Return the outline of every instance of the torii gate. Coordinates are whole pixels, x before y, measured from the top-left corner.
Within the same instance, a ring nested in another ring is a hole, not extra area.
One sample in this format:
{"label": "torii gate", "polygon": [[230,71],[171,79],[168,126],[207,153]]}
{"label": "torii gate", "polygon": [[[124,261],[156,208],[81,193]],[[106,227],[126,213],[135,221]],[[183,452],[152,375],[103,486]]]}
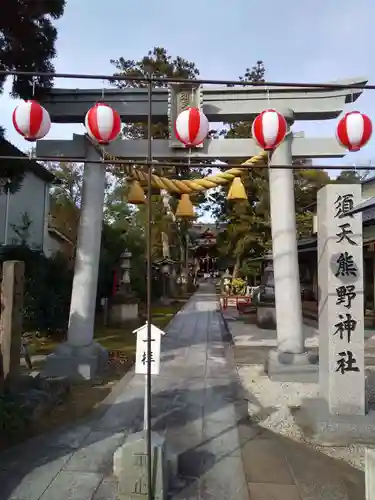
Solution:
{"label": "torii gate", "polygon": [[[341,114],[346,103],[354,102],[363,91],[343,89],[343,85],[367,84],[367,79],[358,79],[334,82],[339,88],[241,87],[235,88],[229,87],[203,88],[195,83],[172,85],[168,88],[154,89],[152,100],[152,121],[170,123],[170,140],[152,140],[152,156],[154,160],[172,160],[187,158],[187,151],[175,137],[172,125],[180,112],[188,106],[201,107],[210,122],[252,121],[265,108],[274,108],[284,115],[290,127],[294,121],[323,120],[336,118]],[[342,157],[346,154],[334,138],[305,138],[303,133],[296,134],[288,133],[284,141],[273,153],[269,171],[273,261],[275,282],[277,335],[278,349],[270,351],[267,365],[269,375],[283,373],[283,363],[279,361],[284,353],[297,372],[309,372],[317,369],[305,349],[300,289],[296,231],[293,171],[289,169],[272,168],[272,165],[291,165],[293,159]],[[79,370],[84,377],[91,378],[96,370],[101,348],[93,342],[93,336],[105,184],[105,165],[98,164],[101,158],[99,152],[81,135],[73,134],[73,140],[43,140],[37,142],[37,157],[61,156],[61,160],[72,158],[95,161],[84,165],[83,196],[70,313],[68,341],[47,358],[46,372],[52,375],[73,375]],[[53,123],[83,123],[85,114],[95,103],[103,100],[119,113],[123,122],[146,122],[148,114],[147,89],[109,90],[54,89],[41,104],[47,109]],[[253,139],[233,139],[219,140],[211,139],[189,153],[192,160],[243,160],[252,156],[248,163],[265,163],[267,156],[259,150]],[[126,160],[140,161],[147,158],[147,140],[118,140],[105,149],[108,155]],[[228,172],[208,178],[210,182],[198,181],[202,189],[227,182],[240,172]],[[85,366],[87,371],[82,371],[81,366]],[[154,181],[156,188],[161,185]]]}

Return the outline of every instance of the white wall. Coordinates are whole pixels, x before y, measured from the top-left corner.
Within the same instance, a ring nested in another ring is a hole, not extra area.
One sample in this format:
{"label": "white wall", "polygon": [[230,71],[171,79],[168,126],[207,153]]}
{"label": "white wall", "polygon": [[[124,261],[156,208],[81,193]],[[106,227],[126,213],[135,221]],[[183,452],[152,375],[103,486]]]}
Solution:
{"label": "white wall", "polygon": [[[20,190],[16,193],[9,196],[8,238],[7,244],[20,244],[20,238],[14,230],[12,224],[18,227],[23,226],[22,217],[25,212],[31,221],[27,243],[31,248],[43,248],[43,244],[46,227],[45,228],[48,212],[48,206],[46,206],[47,193],[49,192],[49,184],[44,181],[31,172],[27,172],[22,182]],[[0,195],[0,245],[4,244],[5,230],[6,204],[6,195],[2,192]]]}

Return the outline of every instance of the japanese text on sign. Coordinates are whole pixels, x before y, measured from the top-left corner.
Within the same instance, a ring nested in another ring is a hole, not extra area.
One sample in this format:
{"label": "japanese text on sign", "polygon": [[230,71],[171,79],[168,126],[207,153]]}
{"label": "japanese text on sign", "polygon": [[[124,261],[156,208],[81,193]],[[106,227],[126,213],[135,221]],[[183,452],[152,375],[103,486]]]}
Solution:
{"label": "japanese text on sign", "polygon": [[[343,375],[349,372],[358,372],[359,368],[353,353],[350,349],[351,340],[356,331],[357,321],[351,314],[352,305],[357,296],[355,284],[348,285],[344,284],[336,287],[336,305],[346,309],[338,311],[337,321],[334,325],[333,335],[337,337],[348,344],[348,349],[340,349],[337,355],[336,366],[335,371]],[[358,245],[353,238],[354,234],[351,225],[351,219],[353,219],[353,215],[349,213],[354,207],[354,196],[351,192],[346,194],[337,196],[334,206],[335,214],[334,218],[338,220],[336,236],[336,243],[339,245],[346,244],[349,250],[344,249],[338,256],[336,260],[336,264],[335,277],[340,279],[348,277],[357,278],[358,274],[358,270],[353,256],[350,252],[350,247]]]}

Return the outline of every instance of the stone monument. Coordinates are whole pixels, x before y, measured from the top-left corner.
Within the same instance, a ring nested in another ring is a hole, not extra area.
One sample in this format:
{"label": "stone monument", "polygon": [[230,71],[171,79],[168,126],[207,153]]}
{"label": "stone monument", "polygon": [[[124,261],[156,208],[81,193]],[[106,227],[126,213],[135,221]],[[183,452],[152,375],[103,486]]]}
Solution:
{"label": "stone monument", "polygon": [[361,184],[330,184],[318,191],[318,267],[319,301],[318,307],[319,323],[319,399],[306,399],[297,417],[303,427],[310,430],[315,440],[319,442],[342,445],[357,441],[375,442],[375,412],[367,412],[365,382],[364,349],[364,312],[362,214],[358,213],[354,215],[350,212],[361,200]]}
{"label": "stone monument", "polygon": [[354,415],[364,415],[366,411],[365,390],[364,349],[364,309],[362,223],[362,214],[351,215],[347,213],[361,201],[361,185],[329,184],[318,192],[318,244],[319,324],[320,337],[319,344],[320,367],[319,374],[319,383],[321,395],[327,403],[329,412],[333,414]]}
{"label": "stone monument", "polygon": [[[145,433],[143,431],[138,433],[130,435],[122,446],[115,451],[114,458],[113,471],[118,480],[118,500],[146,500],[148,495],[147,460]],[[168,493],[169,465],[166,456],[166,444],[165,439],[152,431],[151,436],[151,456],[153,476],[152,484],[153,486],[153,498],[156,500],[166,500]]]}

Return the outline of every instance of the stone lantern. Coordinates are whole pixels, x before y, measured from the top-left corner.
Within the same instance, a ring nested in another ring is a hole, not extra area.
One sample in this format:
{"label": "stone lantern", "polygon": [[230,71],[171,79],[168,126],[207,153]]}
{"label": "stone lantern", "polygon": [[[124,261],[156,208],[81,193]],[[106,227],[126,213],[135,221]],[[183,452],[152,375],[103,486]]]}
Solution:
{"label": "stone lantern", "polygon": [[132,252],[125,250],[120,257],[120,268],[122,274],[120,284],[120,288],[122,287],[124,293],[132,294],[131,287],[130,272],[131,268],[131,264]]}
{"label": "stone lantern", "polygon": [[110,314],[110,318],[112,323],[120,324],[130,320],[134,320],[138,318],[138,306],[139,300],[134,295],[131,288],[131,281],[130,276],[132,255],[130,251],[126,250],[121,254],[119,263],[120,275],[119,286],[112,300]]}
{"label": "stone lantern", "polygon": [[170,300],[170,296],[174,296],[175,292],[175,282],[172,282],[172,280],[175,280],[175,273],[174,269],[175,265],[175,261],[169,258],[164,258],[154,263],[158,266],[160,279],[162,280],[162,294],[161,301],[168,304]]}

